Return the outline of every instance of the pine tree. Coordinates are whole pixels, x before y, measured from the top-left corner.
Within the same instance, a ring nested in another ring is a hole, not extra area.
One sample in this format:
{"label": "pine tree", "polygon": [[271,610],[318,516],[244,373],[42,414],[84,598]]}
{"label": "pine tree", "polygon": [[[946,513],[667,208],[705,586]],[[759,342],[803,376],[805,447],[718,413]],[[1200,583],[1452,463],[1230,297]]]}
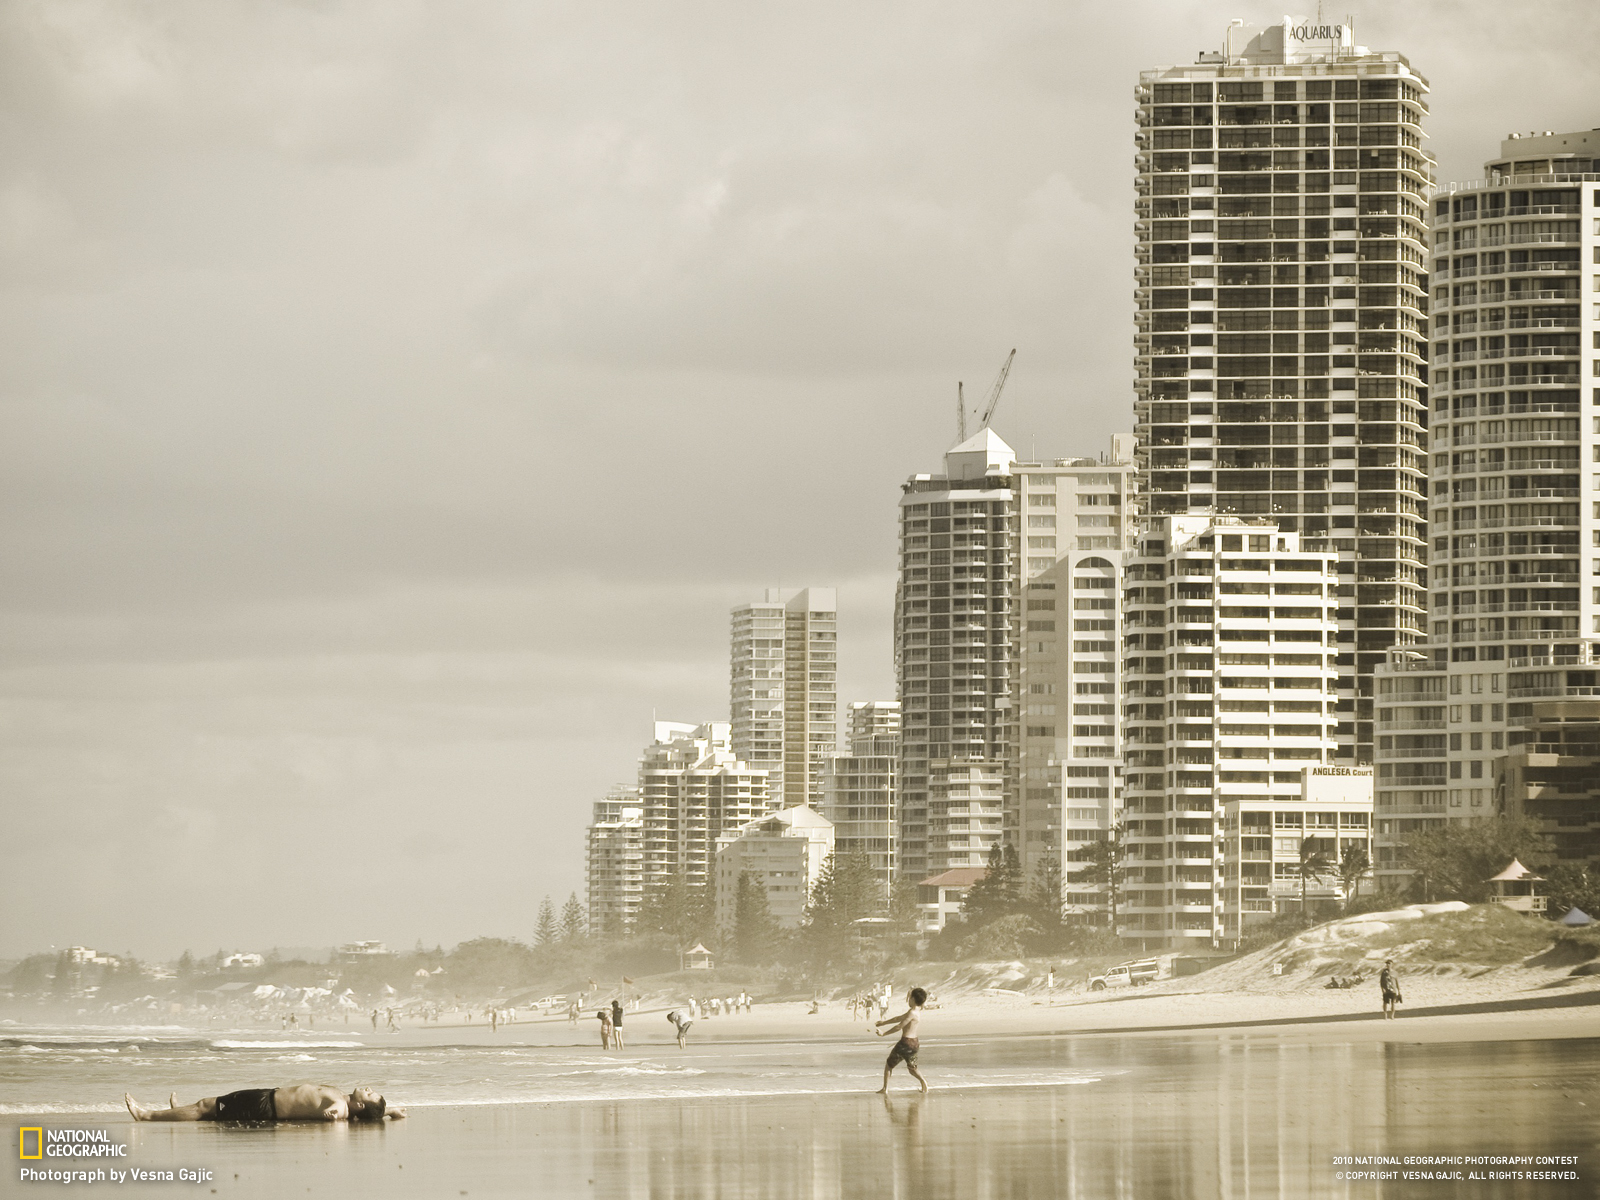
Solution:
{"label": "pine tree", "polygon": [[1026,905],[1028,913],[1044,932],[1051,933],[1059,931],[1062,925],[1063,894],[1061,869],[1058,860],[1048,856],[1041,864],[1029,889]]}
{"label": "pine tree", "polygon": [[856,950],[854,922],[864,917],[881,915],[884,905],[881,884],[869,858],[865,853],[857,851],[842,856],[830,854],[813,886],[804,916],[801,937],[807,956],[818,967],[847,960]]}
{"label": "pine tree", "polygon": [[177,977],[182,982],[186,982],[191,979],[195,972],[194,961],[191,953],[186,948],[177,964]]}
{"label": "pine tree", "polygon": [[741,871],[736,888],[733,937],[734,953],[738,961],[749,964],[757,964],[771,960],[777,947],[780,932],[779,927],[770,910],[766,888],[759,878],[746,871]]}
{"label": "pine tree", "polygon": [[539,909],[535,934],[535,944],[542,948],[551,946],[557,938],[557,927],[555,915],[550,897],[546,895],[543,899]]}
{"label": "pine tree", "polygon": [[1014,845],[997,843],[991,849],[988,859],[986,874],[968,890],[962,909],[963,919],[976,929],[1019,911],[1022,907],[1021,867]]}
{"label": "pine tree", "polygon": [[1115,932],[1119,921],[1119,911],[1126,871],[1125,825],[1117,823],[1109,830],[1105,839],[1093,842],[1072,854],[1072,860],[1084,864],[1067,872],[1071,882],[1105,886],[1111,932]]}
{"label": "pine tree", "polygon": [[639,932],[667,939],[680,949],[714,938],[715,921],[714,902],[708,887],[691,887],[675,876],[648,886],[640,908],[636,924]]}
{"label": "pine tree", "polygon": [[583,938],[586,932],[586,916],[582,905],[574,891],[563,907],[560,922],[560,940],[567,944],[575,943]]}

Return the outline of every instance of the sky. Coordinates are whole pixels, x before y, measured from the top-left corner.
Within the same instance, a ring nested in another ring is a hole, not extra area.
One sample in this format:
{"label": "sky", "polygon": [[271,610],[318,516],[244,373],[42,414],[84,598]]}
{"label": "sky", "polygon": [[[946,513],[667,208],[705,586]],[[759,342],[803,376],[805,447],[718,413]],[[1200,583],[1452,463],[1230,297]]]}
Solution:
{"label": "sky", "polygon": [[[1278,11],[1202,3],[793,4],[557,2],[11,0],[0,7],[0,760],[0,957],[80,943],[150,957],[379,938],[399,946],[530,935],[540,899],[583,889],[583,833],[592,800],[632,776],[653,720],[727,720],[728,609],[778,585],[839,588],[841,700],[890,698],[895,506],[901,479],[937,467],[953,437],[956,381],[981,397],[1011,348],[1019,352],[994,425],[1027,458],[1095,454],[1132,421],[1132,91],[1139,71],[1219,47],[1227,20],[1276,21]],[[1432,145],[1443,180],[1475,178],[1507,132],[1600,127],[1600,5],[1411,0],[1355,15],[1358,43],[1404,52],[1432,84]]]}

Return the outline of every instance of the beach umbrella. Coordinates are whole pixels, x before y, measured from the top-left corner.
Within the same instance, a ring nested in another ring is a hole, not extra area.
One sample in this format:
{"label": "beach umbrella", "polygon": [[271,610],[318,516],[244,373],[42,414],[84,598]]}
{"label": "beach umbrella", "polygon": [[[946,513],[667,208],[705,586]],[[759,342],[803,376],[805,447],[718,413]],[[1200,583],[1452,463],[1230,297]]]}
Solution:
{"label": "beach umbrella", "polygon": [[1562,925],[1570,927],[1579,927],[1586,926],[1592,923],[1592,917],[1574,906],[1560,921]]}

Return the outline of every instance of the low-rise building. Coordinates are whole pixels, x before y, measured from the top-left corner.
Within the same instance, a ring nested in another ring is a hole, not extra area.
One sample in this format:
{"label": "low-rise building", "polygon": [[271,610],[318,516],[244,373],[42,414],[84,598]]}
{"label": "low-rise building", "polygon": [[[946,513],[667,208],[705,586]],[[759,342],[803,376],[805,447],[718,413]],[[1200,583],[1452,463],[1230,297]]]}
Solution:
{"label": "low-rise building", "polygon": [[971,887],[987,875],[987,868],[964,867],[951,869],[920,881],[917,886],[918,934],[928,934],[940,931],[953,921],[960,919],[966,896]]}
{"label": "low-rise building", "polygon": [[812,888],[835,847],[834,824],[806,804],[777,810],[719,837],[716,850],[715,873],[715,902],[718,928],[732,932],[736,923],[738,882],[745,873],[765,890],[769,911],[780,927],[797,928],[801,923]]}
{"label": "low-rise building", "polygon": [[[1233,948],[1254,926],[1286,912],[1299,911],[1303,902],[1311,912],[1338,905],[1343,898],[1339,874],[1329,869],[1302,879],[1302,863],[1319,854],[1325,863],[1340,864],[1349,850],[1358,850],[1370,864],[1372,853],[1373,775],[1370,767],[1315,766],[1304,769],[1300,796],[1238,796],[1224,802],[1221,838],[1222,880],[1222,948]],[[1352,896],[1363,886],[1364,875],[1351,878]]]}

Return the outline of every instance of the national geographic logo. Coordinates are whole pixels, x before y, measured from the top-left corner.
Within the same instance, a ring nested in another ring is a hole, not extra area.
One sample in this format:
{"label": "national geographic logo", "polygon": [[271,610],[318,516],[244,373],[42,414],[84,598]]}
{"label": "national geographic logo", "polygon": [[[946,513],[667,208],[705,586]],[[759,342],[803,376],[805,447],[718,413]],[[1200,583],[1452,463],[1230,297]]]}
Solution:
{"label": "national geographic logo", "polygon": [[129,1151],[127,1145],[112,1142],[107,1131],[103,1129],[45,1129],[41,1127],[21,1127],[19,1131],[19,1160],[39,1160],[45,1158],[80,1158],[125,1157]]}

